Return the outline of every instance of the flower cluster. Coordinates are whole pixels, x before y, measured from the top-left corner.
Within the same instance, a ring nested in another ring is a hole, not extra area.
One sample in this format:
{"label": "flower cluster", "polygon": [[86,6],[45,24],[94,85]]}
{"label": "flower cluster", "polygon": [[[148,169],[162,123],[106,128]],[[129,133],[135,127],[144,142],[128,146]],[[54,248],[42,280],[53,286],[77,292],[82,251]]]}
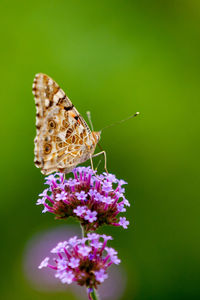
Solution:
{"label": "flower cluster", "polygon": [[41,263],[39,267],[40,269],[44,267],[50,267],[56,271],[55,276],[57,278],[63,283],[71,284],[72,282],[76,282],[80,285],[88,288],[89,293],[101,283],[108,277],[107,272],[108,267],[113,264],[119,264],[120,262],[117,256],[117,252],[113,248],[107,247],[107,242],[113,238],[105,235],[101,235],[94,233],[88,233],[86,237],[79,239],[76,236],[66,241],[58,243],[56,247],[50,251],[57,256],[53,258],[55,264],[51,265],[49,262],[49,257],[46,257]]}
{"label": "flower cluster", "polygon": [[37,201],[37,205],[42,204],[44,207],[43,212],[49,212],[55,214],[56,218],[60,219],[67,218],[70,216],[77,218],[83,227],[85,232],[94,231],[100,226],[105,224],[119,226],[126,228],[129,223],[125,217],[119,217],[119,214],[126,211],[125,206],[131,206],[124,195],[125,190],[122,186],[127,183],[123,180],[119,180],[112,174],[104,173],[100,175],[96,175],[90,167],[78,167],[73,170],[74,178],[70,178],[66,181],[61,173],[56,173],[47,177],[45,182],[49,187],[42,192],[39,196],[42,197]]}

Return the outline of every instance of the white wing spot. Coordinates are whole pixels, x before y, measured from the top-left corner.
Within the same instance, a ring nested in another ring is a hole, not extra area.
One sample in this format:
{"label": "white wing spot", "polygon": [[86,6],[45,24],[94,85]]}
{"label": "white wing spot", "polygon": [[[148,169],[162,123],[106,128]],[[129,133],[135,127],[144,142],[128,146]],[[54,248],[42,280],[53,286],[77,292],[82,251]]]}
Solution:
{"label": "white wing spot", "polygon": [[64,97],[65,95],[65,94],[61,89],[54,95],[53,99],[55,103],[57,103],[59,99]]}
{"label": "white wing spot", "polygon": [[45,106],[48,107],[50,102],[49,99],[46,98],[45,101]]}
{"label": "white wing spot", "polygon": [[65,132],[60,132],[59,131],[58,136],[61,140],[65,142]]}
{"label": "white wing spot", "polygon": [[53,80],[51,79],[49,79],[49,83],[48,81],[49,85],[53,85]]}

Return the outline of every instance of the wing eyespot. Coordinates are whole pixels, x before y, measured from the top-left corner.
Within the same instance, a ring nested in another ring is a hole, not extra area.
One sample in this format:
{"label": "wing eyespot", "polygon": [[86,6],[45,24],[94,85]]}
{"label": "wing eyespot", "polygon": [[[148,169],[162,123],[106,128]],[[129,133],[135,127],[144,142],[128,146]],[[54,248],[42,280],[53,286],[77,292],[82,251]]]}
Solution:
{"label": "wing eyespot", "polygon": [[44,146],[44,153],[47,154],[51,153],[52,148],[51,144],[46,143]]}
{"label": "wing eyespot", "polygon": [[55,129],[56,127],[56,122],[55,121],[51,119],[51,120],[48,121],[48,128],[51,129]]}

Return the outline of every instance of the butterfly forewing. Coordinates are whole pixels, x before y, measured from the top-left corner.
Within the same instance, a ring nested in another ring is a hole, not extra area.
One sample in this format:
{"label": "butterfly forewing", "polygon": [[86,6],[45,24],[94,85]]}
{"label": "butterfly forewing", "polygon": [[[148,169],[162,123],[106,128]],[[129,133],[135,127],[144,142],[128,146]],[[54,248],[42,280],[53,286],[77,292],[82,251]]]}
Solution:
{"label": "butterfly forewing", "polygon": [[97,141],[95,137],[95,132],[91,133],[90,129],[84,119],[80,115],[70,100],[56,82],[46,75],[40,73],[35,76],[33,87],[33,93],[35,98],[36,110],[36,126],[37,134],[35,140],[35,165],[40,168],[43,174],[49,174],[56,171],[67,173],[71,171],[76,165],[87,160],[93,153],[95,149]]}

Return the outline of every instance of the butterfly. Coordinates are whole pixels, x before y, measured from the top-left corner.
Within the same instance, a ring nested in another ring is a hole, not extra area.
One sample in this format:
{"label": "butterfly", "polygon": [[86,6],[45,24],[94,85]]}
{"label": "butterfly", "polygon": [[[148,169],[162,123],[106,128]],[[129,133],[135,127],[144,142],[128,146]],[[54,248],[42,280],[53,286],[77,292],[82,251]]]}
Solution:
{"label": "butterfly", "polygon": [[64,92],[54,80],[45,74],[40,73],[35,75],[32,91],[34,95],[36,108],[36,137],[34,141],[35,145],[34,153],[35,157],[34,162],[36,167],[40,168],[42,173],[46,175],[55,172],[68,173],[78,165],[90,159],[92,167],[93,169],[92,158],[93,157],[103,153],[105,157],[105,169],[106,167],[106,161],[105,150],[93,156],[97,144],[100,138],[101,132],[91,131],[85,120],[82,117]]}

